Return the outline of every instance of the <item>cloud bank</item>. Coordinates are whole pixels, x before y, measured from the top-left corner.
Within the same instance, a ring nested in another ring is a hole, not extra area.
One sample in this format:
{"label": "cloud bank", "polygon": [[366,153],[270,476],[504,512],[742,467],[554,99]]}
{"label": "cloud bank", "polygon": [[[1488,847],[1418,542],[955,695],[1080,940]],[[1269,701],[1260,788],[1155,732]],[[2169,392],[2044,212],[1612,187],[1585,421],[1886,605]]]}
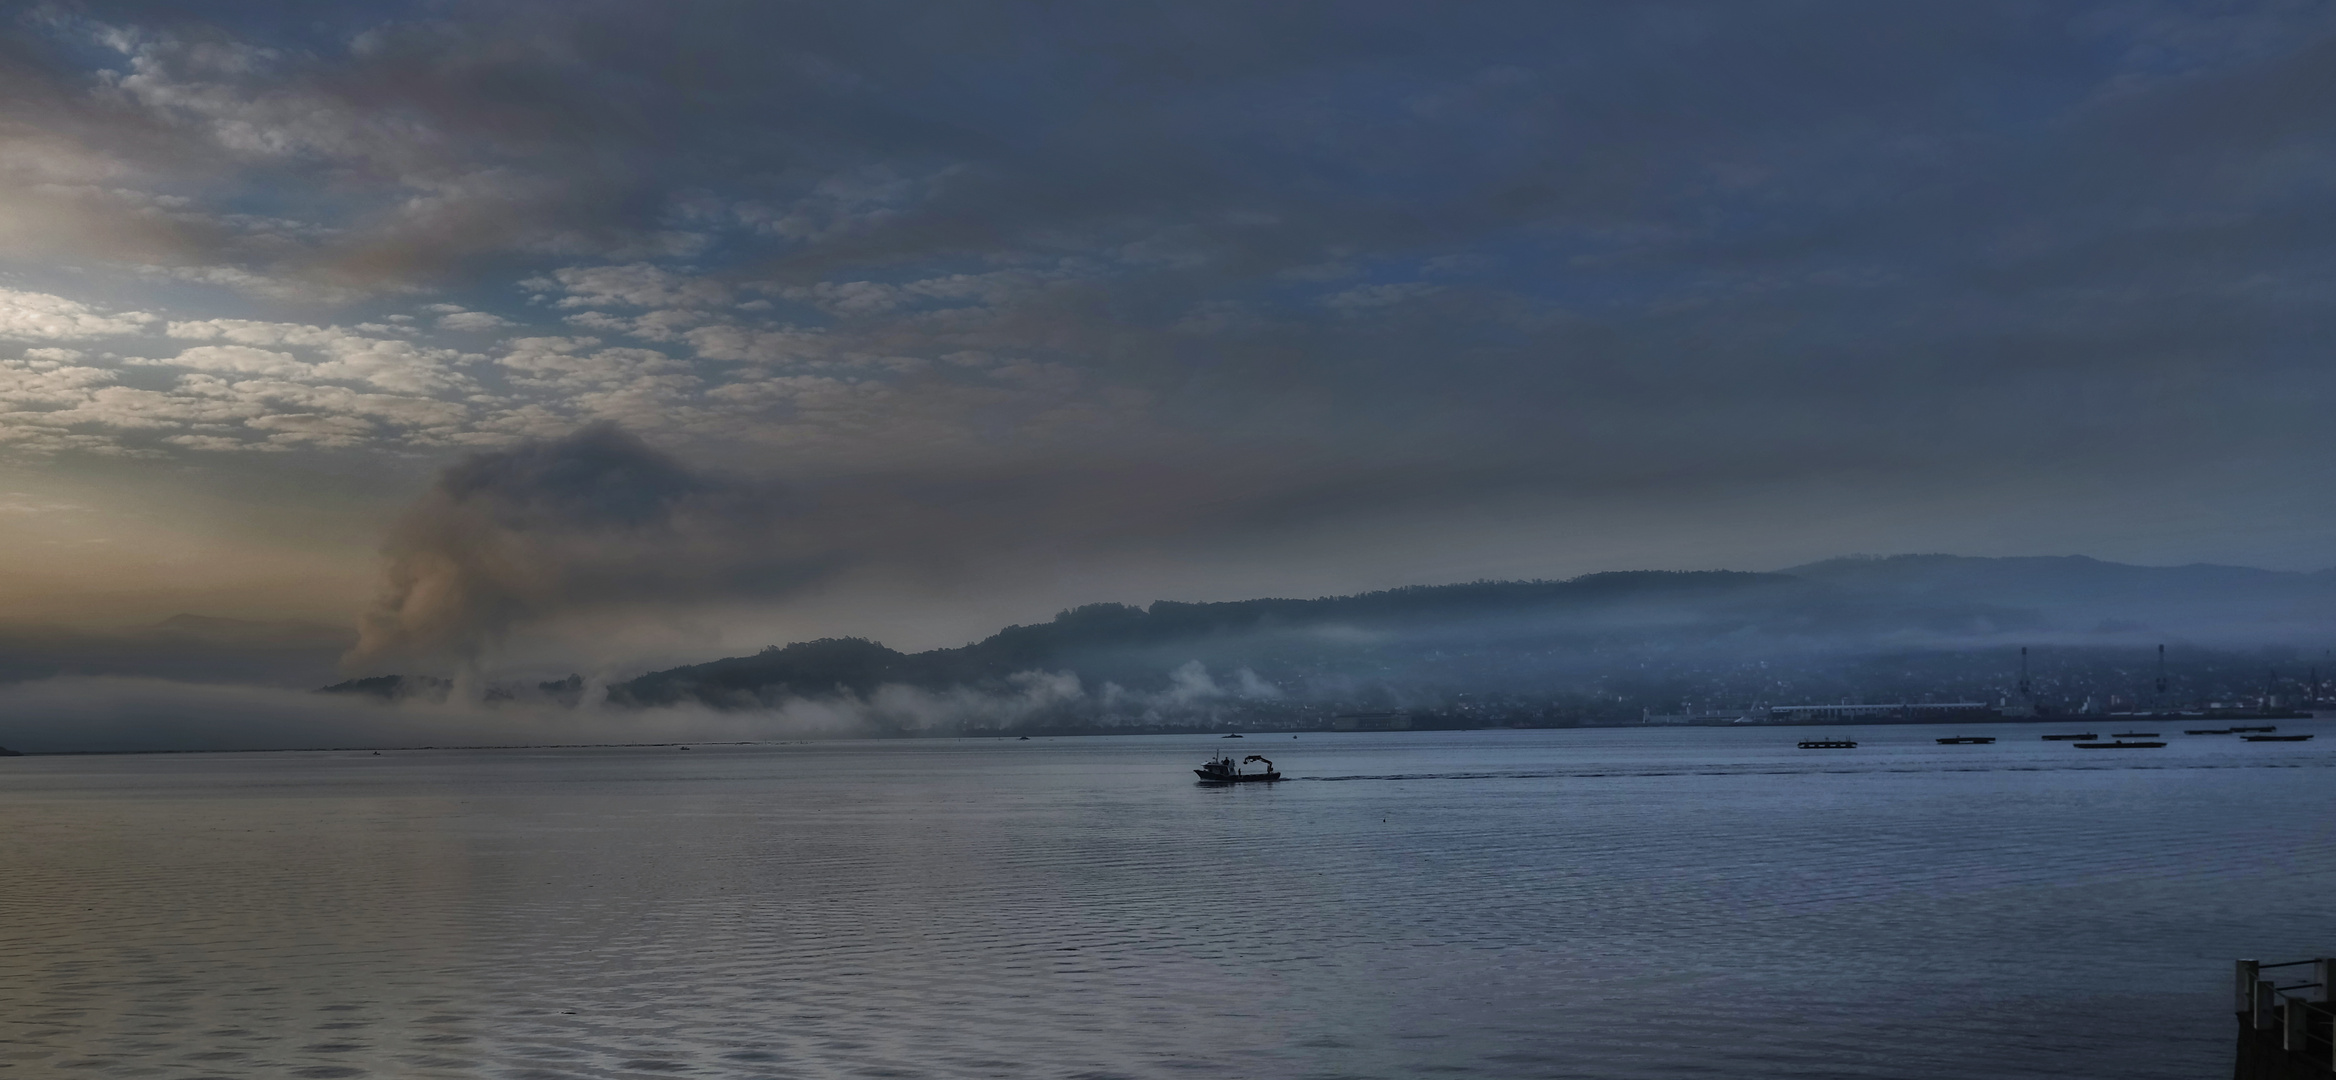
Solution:
{"label": "cloud bank", "polygon": [[[2336,528],[2317,431],[2336,380],[2324,360],[2336,167],[2336,16],[2324,5],[1714,3],[1394,5],[749,4],[380,3],[322,11],[89,0],[14,13],[0,34],[0,467],[189,470],[290,509],[361,476],[372,513],[468,453],[513,452],[611,422],[667,453],[834,507],[814,535],[925,567],[1057,567],[1070,582],[1019,583],[1021,613],[1096,599],[1351,591],[1416,581],[1560,575],[1628,565],[1775,567],[1850,550],[2081,551],[2140,562],[2203,559],[2316,569]],[[413,581],[492,581],[487,602],[404,596],[368,648],[426,649],[566,601],[524,569],[429,571],[415,555]]]}
{"label": "cloud bank", "polygon": [[629,712],[536,708],[483,708],[473,704],[382,704],[344,696],[251,687],[201,685],[152,679],[67,677],[0,686],[0,745],[23,753],[192,751],[644,744],[701,741],[749,741],[856,734],[857,714],[814,706],[739,715],[684,708]]}

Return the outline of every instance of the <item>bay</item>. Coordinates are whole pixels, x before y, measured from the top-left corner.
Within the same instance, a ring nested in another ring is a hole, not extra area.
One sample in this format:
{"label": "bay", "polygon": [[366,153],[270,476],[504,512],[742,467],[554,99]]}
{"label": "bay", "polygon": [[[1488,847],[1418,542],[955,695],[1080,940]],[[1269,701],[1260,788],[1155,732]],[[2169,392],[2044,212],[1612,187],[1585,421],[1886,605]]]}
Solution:
{"label": "bay", "polygon": [[[2233,958],[2297,959],[2336,951],[2325,899],[2336,879],[2336,745],[2168,735],[2166,750],[2100,753],[2037,739],[2051,725],[1985,725],[1994,746],[1936,746],[1946,727],[1827,728],[1862,743],[1848,752],[1795,749],[1811,729],[1640,729],[813,742],[784,745],[35,757],[0,760],[0,1077],[1167,1077],[1203,1074],[1286,1077],[2195,1077],[2229,1070]],[[1189,769],[1231,747],[1273,758],[1292,779],[1277,785],[1199,788]]]}

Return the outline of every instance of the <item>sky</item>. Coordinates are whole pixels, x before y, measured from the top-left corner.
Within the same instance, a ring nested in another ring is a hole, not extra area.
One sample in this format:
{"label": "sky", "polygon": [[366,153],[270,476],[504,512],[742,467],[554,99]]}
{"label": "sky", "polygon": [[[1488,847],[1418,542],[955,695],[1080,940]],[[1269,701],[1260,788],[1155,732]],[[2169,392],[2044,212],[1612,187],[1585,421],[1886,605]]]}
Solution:
{"label": "sky", "polygon": [[2327,418],[2336,384],[2336,8],[2324,3],[848,3],[179,3],[11,4],[0,28],[0,606],[13,622],[122,626],[182,612],[358,627],[356,666],[387,669],[487,647],[508,655],[699,658],[836,633],[933,648],[1085,602],[1327,595],[1400,585],[1647,568],[1773,569],[1847,553],[2059,554],[2311,570],[2336,565]]}

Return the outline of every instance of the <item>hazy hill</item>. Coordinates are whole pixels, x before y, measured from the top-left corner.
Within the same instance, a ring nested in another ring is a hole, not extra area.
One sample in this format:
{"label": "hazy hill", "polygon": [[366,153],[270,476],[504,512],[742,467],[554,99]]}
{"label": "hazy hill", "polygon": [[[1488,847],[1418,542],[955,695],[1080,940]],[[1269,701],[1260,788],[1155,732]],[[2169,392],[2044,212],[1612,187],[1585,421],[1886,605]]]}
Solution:
{"label": "hazy hill", "polygon": [[611,688],[611,701],[645,705],[695,701],[726,708],[768,705],[792,696],[863,695],[886,683],[925,688],[998,687],[1020,672],[1068,672],[1086,684],[1156,694],[1177,692],[1197,677],[1235,680],[1251,692],[1295,699],[1395,703],[1424,694],[1534,692],[1655,657],[1768,655],[2041,629],[2034,612],[1949,599],[1913,602],[1786,575],[1722,572],[1596,574],[1568,581],[1484,583],[1399,589],[1347,597],[1202,603],[1158,602],[1146,608],[1104,603],[1066,611],[1048,623],[1010,627],[968,646],[908,655],[865,641],[819,641],[766,650],[760,654],[657,672]]}
{"label": "hazy hill", "polygon": [[[1902,556],[1834,559],[1778,573],[1644,572],[1598,574],[1565,581],[1497,582],[1397,589],[1348,597],[1080,607],[1042,624],[1010,627],[969,646],[909,654],[857,639],[823,640],[653,673],[609,688],[611,702],[638,706],[696,702],[720,708],[765,707],[793,698],[866,698],[884,686],[1023,694],[1016,680],[1037,672],[1075,676],[1079,687],[1151,710],[1238,699],[1257,709],[1313,702],[1360,708],[1504,696],[1617,702],[1699,680],[1731,694],[1807,695],[1840,682],[1786,677],[1856,656],[1979,652],[1981,660],[1953,668],[1964,683],[2007,666],[2019,645],[2140,650],[2158,643],[2227,646],[2336,642],[2336,578],[2216,566],[2139,567],[2078,557],[2002,559]],[[1754,686],[1740,672],[1764,672]]]}

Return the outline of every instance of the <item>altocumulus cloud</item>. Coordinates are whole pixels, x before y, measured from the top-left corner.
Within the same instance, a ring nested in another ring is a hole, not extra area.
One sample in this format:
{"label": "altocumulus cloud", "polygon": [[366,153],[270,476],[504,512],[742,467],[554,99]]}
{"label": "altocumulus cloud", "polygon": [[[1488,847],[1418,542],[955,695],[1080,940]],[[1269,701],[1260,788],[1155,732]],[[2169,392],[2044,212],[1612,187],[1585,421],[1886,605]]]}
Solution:
{"label": "altocumulus cloud", "polygon": [[[1183,536],[1228,563],[1262,559],[1329,589],[1396,583],[1424,568],[1525,575],[1587,569],[1548,554],[1601,540],[1617,553],[1722,532],[1797,560],[1856,546],[1929,548],[2051,516],[2059,542],[2131,557],[2315,557],[2336,509],[2289,510],[2279,537],[2238,524],[2329,478],[2308,434],[2336,380],[2322,360],[2336,168],[2336,14],[2313,4],[1658,5],[1038,4],[383,4],[303,14],[98,0],[32,10],[0,29],[0,260],[0,446],[12,455],[114,453],[234,471],[251,451],[385,462],[414,479],[469,452],[524,452],[611,420],[662,448],[794,491],[978,492],[1016,502],[1023,534]],[[509,596],[445,624],[493,628],[583,593],[510,575]],[[420,594],[369,641],[421,649],[441,620]],[[2232,524],[2163,534],[2140,527],[2171,504]],[[1310,527],[1377,555],[1287,555]],[[621,549],[667,526],[586,526]],[[1431,559],[1404,530],[1442,519]],[[995,542],[980,514],[958,543]]]}

